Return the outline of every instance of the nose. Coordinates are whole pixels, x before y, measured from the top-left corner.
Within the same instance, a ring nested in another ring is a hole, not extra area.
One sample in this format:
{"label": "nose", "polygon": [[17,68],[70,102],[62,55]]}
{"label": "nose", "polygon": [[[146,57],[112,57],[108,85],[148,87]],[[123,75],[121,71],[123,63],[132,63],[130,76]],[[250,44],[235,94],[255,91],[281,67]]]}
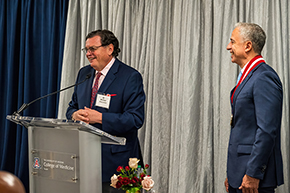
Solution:
{"label": "nose", "polygon": [[226,49],[229,50],[231,49],[231,42],[227,45]]}
{"label": "nose", "polygon": [[89,48],[86,52],[86,56],[92,55],[91,54],[92,52]]}

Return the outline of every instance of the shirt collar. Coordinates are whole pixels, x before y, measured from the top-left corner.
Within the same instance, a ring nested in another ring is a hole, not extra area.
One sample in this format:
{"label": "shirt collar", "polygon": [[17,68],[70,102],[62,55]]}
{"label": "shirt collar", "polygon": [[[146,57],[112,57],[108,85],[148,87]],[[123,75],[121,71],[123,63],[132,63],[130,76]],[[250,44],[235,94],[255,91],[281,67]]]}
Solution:
{"label": "shirt collar", "polygon": [[[103,74],[102,75],[106,76],[106,75],[114,63],[115,61],[115,57],[113,57],[109,63],[105,66],[103,70],[99,71]],[[98,71],[97,71],[94,73],[98,73]]]}
{"label": "shirt collar", "polygon": [[244,66],[241,70],[242,74],[243,72],[244,71],[246,67],[249,63],[251,60],[247,62],[245,66],[244,64]]}

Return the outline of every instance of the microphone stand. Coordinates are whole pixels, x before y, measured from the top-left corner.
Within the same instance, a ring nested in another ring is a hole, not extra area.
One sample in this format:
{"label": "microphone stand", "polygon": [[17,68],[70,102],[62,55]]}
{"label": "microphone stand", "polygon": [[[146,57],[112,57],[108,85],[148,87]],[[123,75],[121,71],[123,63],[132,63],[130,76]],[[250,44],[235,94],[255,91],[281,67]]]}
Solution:
{"label": "microphone stand", "polygon": [[39,100],[40,100],[47,97],[55,94],[68,89],[72,87],[73,87],[77,86],[81,84],[91,77],[91,74],[87,74],[85,79],[82,81],[78,83],[65,88],[54,92],[38,98],[34,100],[27,104],[25,103],[23,103],[21,107],[11,115],[16,116],[20,116],[20,112],[21,113],[32,104]]}

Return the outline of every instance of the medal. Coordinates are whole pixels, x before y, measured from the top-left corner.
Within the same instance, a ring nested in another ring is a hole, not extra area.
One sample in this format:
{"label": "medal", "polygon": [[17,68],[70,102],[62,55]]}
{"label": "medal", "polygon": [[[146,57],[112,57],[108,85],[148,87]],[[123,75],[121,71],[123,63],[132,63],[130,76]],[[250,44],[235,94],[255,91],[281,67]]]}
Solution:
{"label": "medal", "polygon": [[265,62],[261,55],[259,55],[255,57],[249,62],[245,68],[244,72],[241,77],[232,94],[231,99],[231,103],[233,103],[233,99],[234,95],[235,92],[238,87],[251,71],[257,66],[261,63],[265,63]]}

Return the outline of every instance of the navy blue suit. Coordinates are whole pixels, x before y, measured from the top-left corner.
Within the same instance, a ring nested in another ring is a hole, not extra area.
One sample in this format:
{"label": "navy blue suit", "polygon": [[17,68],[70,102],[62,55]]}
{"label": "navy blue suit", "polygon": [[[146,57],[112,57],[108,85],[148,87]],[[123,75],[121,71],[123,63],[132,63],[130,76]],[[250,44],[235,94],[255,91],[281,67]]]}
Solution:
{"label": "navy blue suit", "polygon": [[[282,88],[282,84],[277,74],[271,67],[264,63],[260,63],[257,67],[253,69],[238,87],[234,94],[232,106],[232,113],[233,117],[228,150],[227,173],[228,181],[230,186],[237,188],[241,185],[243,176],[246,174],[255,178],[260,179],[259,187],[275,187],[284,183],[283,178],[283,168],[282,164],[280,132],[281,130],[282,104],[283,93]],[[232,94],[235,88],[234,88],[231,93]]]}
{"label": "navy blue suit", "polygon": [[[139,128],[143,125],[144,119],[144,110],[145,94],[143,88],[143,83],[141,74],[138,71],[116,59],[99,88],[98,93],[107,94],[112,94],[109,109],[98,107],[93,105],[92,109],[94,109],[102,113],[102,124],[94,124],[94,126],[114,136],[122,137],[126,138],[126,146],[117,145],[102,144],[102,178],[103,182],[109,182],[112,175],[115,174],[118,166],[127,166],[130,158],[142,158],[139,143],[137,136]],[[73,94],[71,102],[69,104],[66,115],[68,119],[71,119],[72,114],[76,111],[85,107],[90,107],[90,101],[93,81],[95,74],[95,70],[89,65],[80,69],[76,82],[79,82],[85,79],[88,74],[91,74],[91,78],[84,83],[76,87]]]}

